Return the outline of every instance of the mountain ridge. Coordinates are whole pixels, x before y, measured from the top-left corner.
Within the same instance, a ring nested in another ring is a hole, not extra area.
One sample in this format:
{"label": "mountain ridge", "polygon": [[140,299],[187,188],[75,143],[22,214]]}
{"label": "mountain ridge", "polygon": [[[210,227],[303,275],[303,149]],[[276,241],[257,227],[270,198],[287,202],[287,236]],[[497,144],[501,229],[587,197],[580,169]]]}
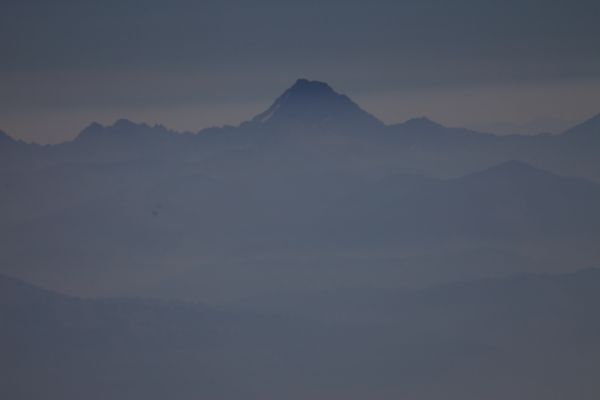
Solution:
{"label": "mountain ridge", "polygon": [[563,135],[574,136],[591,136],[600,137],[600,113],[596,115],[569,129],[563,133]]}
{"label": "mountain ridge", "polygon": [[[210,127],[199,130],[196,134],[218,130],[244,128],[260,129],[309,128],[360,130],[388,128],[393,130],[446,132],[453,133],[469,133],[495,137],[548,136],[544,134],[530,135],[500,135],[475,131],[464,128],[449,128],[426,117],[415,117],[399,123],[385,124],[368,112],[364,110],[347,96],[337,92],[325,82],[300,78],[277,98],[268,109],[235,126]],[[127,133],[131,132],[160,134],[190,134],[190,132],[179,132],[158,124],[152,126],[145,123],[138,123],[122,118],[117,120],[111,125],[102,125],[96,122],[91,123],[76,136],[75,140],[95,136],[100,133]],[[569,136],[590,136],[600,131],[600,114],[598,114],[554,137]],[[11,141],[26,144],[17,140],[0,130],[0,143]],[[66,141],[51,146],[62,145]]]}

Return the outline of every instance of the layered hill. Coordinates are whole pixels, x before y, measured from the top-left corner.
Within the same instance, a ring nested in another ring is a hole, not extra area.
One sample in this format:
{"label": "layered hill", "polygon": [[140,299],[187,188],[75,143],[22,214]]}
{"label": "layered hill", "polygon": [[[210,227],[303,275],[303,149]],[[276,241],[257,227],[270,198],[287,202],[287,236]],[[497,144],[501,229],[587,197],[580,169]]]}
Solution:
{"label": "layered hill", "polygon": [[247,300],[245,309],[216,309],[199,305],[123,299],[81,299],[60,295],[5,277],[0,277],[0,304],[1,396],[6,398],[89,399],[191,399],[205,396],[216,399],[261,399],[323,397],[334,399],[387,399],[401,397],[425,399],[477,399],[486,398],[545,399],[552,396],[594,399],[598,389],[596,365],[600,357],[599,335],[600,323],[595,305],[599,300],[600,278],[597,270],[587,270],[565,275],[525,275],[507,279],[464,282],[416,292],[347,292],[309,293],[292,299],[276,297],[267,303],[280,309],[268,309]]}

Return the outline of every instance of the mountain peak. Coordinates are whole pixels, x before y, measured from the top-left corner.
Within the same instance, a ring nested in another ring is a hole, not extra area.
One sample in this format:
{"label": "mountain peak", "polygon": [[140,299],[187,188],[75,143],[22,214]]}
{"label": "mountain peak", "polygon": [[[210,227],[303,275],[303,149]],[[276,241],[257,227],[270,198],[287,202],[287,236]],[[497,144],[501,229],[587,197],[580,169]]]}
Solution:
{"label": "mountain peak", "polygon": [[325,128],[365,129],[382,127],[383,123],[373,116],[362,109],[347,96],[337,93],[326,83],[318,81],[312,81],[305,79],[299,79],[289,88],[264,112],[254,117],[250,123],[279,127],[291,128],[298,127],[306,129]]}
{"label": "mountain peak", "polygon": [[317,96],[322,95],[335,95],[335,92],[327,83],[319,81],[311,81],[304,78],[300,78],[287,90],[296,95],[300,94]]}
{"label": "mountain peak", "polygon": [[80,135],[92,134],[102,130],[106,128],[101,124],[97,122],[92,122],[80,132]]}

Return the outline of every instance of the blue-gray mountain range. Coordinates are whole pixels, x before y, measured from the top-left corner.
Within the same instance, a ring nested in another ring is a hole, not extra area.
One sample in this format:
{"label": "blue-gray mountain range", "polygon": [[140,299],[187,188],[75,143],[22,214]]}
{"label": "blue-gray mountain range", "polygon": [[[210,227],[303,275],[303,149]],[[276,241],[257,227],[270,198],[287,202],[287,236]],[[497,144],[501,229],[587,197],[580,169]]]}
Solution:
{"label": "blue-gray mountain range", "polygon": [[443,126],[423,117],[399,124],[386,125],[325,83],[300,79],[264,112],[238,126],[211,128],[195,133],[177,133],[166,128],[120,120],[110,127],[92,123],[73,141],[50,146],[23,143],[0,133],[0,239],[4,245],[0,257],[0,271],[70,293],[105,295],[135,294],[212,301],[229,300],[279,289],[315,289],[335,287],[417,287],[459,279],[496,276],[529,271],[570,271],[600,263],[598,244],[600,233],[600,157],[600,115],[559,135],[499,136]]}
{"label": "blue-gray mountain range", "polygon": [[0,275],[0,347],[1,397],[16,399],[140,399],[276,399],[280,398],[381,399],[404,398],[465,400],[505,398],[531,400],[574,398],[594,400],[600,388],[597,378],[598,340],[600,321],[596,307],[600,299],[600,272],[592,269],[561,275],[522,275],[504,279],[470,281],[417,291],[332,291],[246,300],[243,304],[225,308],[186,303],[128,299],[83,299],[55,293]]}

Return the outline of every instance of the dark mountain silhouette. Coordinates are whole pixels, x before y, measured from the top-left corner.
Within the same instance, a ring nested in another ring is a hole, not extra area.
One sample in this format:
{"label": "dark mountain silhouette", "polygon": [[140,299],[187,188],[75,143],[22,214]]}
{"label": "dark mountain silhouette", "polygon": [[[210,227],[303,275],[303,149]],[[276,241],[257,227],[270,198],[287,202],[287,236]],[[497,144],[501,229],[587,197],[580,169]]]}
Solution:
{"label": "dark mountain silhouette", "polygon": [[544,235],[592,234],[597,236],[600,225],[600,212],[594,204],[600,200],[600,185],[577,178],[558,176],[517,161],[509,161],[484,171],[460,178],[451,183],[452,189],[445,192],[445,209],[456,218],[463,215],[465,227],[471,224],[472,234],[487,225],[486,231],[506,234],[513,236],[537,234]]}
{"label": "dark mountain silhouette", "polygon": [[135,158],[164,158],[159,155],[178,152],[177,148],[181,147],[177,143],[180,134],[161,125],[150,126],[144,123],[138,124],[126,119],[120,119],[110,126],[104,126],[95,122],[88,126],[72,141],[53,147],[50,157],[75,161],[95,160],[104,162],[123,161]]}
{"label": "dark mountain silhouette", "polygon": [[468,129],[445,127],[424,117],[386,126],[347,97],[337,93],[325,83],[300,79],[288,89],[264,112],[237,127],[229,126],[204,129],[196,134],[178,134],[159,125],[134,124],[126,120],[117,121],[113,126],[90,125],[72,142],[41,148],[27,144],[19,156],[2,161],[0,167],[12,168],[14,162],[25,167],[42,164],[66,162],[120,162],[134,159],[169,159],[201,162],[209,169],[228,169],[231,164],[239,165],[239,170],[250,171],[260,168],[273,169],[285,159],[295,169],[312,164],[336,170],[348,169],[368,175],[412,172],[442,177],[457,176],[485,168],[490,165],[513,159],[519,159],[559,174],[583,176],[600,181],[600,163],[597,156],[597,135],[580,133],[594,130],[596,117],[562,135],[516,135],[500,136],[476,132]]}
{"label": "dark mountain silhouette", "polygon": [[368,191],[360,194],[348,202],[346,207],[328,213],[337,216],[336,222],[330,222],[331,227],[342,226],[349,235],[356,235],[355,240],[363,243],[369,241],[382,242],[393,241],[434,240],[465,237],[475,240],[494,237],[515,238],[541,235],[547,237],[577,235],[600,235],[600,210],[596,205],[600,200],[600,185],[577,178],[563,177],[546,172],[519,161],[509,161],[480,172],[449,180],[439,180],[406,176],[386,179],[369,187]]}
{"label": "dark mountain silhouette", "polygon": [[147,140],[157,140],[169,138],[177,133],[170,130],[161,125],[150,126],[144,123],[140,124],[135,123],[126,119],[119,119],[111,126],[103,126],[98,123],[92,123],[81,132],[76,139],[76,141],[90,141],[97,140],[102,136],[107,136],[121,140],[125,143],[134,140],[142,141]]}
{"label": "dark mountain silhouette", "polygon": [[271,298],[269,309],[247,299],[244,311],[235,308],[219,309],[190,304],[121,299],[81,299],[55,294],[0,276],[0,288],[12,288],[0,304],[0,339],[2,384],[0,394],[3,398],[92,399],[159,399],[168,396],[184,399],[207,397],[214,399],[239,399],[314,398],[321,395],[331,399],[368,398],[383,400],[400,396],[424,399],[472,400],[486,398],[546,399],[552,395],[573,395],[582,400],[594,399],[598,389],[597,377],[599,317],[594,305],[600,300],[600,273],[592,269],[571,274],[518,276],[508,279],[464,282],[413,292],[371,291],[308,293],[303,296]]}
{"label": "dark mountain silhouette", "polygon": [[[2,384],[0,388],[0,396],[14,398],[76,399],[82,396],[93,399],[109,398],[130,399],[158,399],[170,394],[182,399],[203,396],[214,398],[239,398],[244,379],[228,380],[234,369],[227,371],[227,363],[239,349],[233,349],[229,355],[223,352],[237,326],[247,324],[242,317],[214,312],[198,305],[193,306],[125,299],[105,300],[86,300],[53,293],[0,275],[0,318],[3,327],[0,334]],[[253,351],[250,338],[247,349],[247,355]]]}
{"label": "dark mountain silhouette", "polygon": [[568,130],[564,133],[565,135],[581,137],[586,137],[598,139],[598,136],[600,136],[600,114],[595,116],[572,128]]}
{"label": "dark mountain silhouette", "polygon": [[[41,281],[52,287],[80,293],[174,295],[202,299],[213,296],[236,297],[277,285],[302,286],[329,285],[352,285],[369,279],[376,286],[384,283],[413,285],[513,272],[584,267],[598,260],[598,189],[595,183],[565,176],[600,180],[597,136],[567,133],[563,135],[499,136],[444,126],[424,117],[386,126],[323,82],[298,80],[266,111],[239,126],[212,127],[194,134],[174,132],[160,125],[150,126],[121,119],[111,126],[91,124],[72,142],[49,146],[30,145],[0,135],[0,191],[0,240],[5,244],[0,256],[1,272]],[[319,271],[312,279],[307,271]]]}
{"label": "dark mountain silhouette", "polygon": [[9,307],[37,305],[42,304],[55,299],[66,297],[30,284],[18,279],[0,274],[0,307],[4,309]]}
{"label": "dark mountain silhouette", "polygon": [[341,129],[353,131],[358,130],[367,131],[383,127],[383,123],[373,116],[362,109],[346,96],[336,93],[330,86],[323,82],[298,79],[295,84],[284,92],[267,110],[251,119],[249,125],[256,129],[269,129],[288,130],[305,129],[314,130]]}
{"label": "dark mountain silhouette", "polygon": [[[383,289],[359,288],[282,293],[277,292],[244,299],[234,306],[250,311],[315,320],[360,323],[400,323],[399,319],[405,314],[424,315],[434,310],[441,319],[445,311],[452,313],[463,307],[464,314],[474,311],[484,313],[483,309],[504,309],[502,313],[519,312],[519,307],[523,307],[523,314],[540,312],[532,309],[547,309],[550,314],[560,309],[559,304],[565,301],[579,304],[590,312],[590,306],[600,300],[600,294],[596,289],[600,281],[600,270],[595,268],[587,268],[567,274],[520,274],[498,279],[481,279],[466,281],[459,281],[418,290]],[[493,319],[496,314],[492,313],[487,317]]]}
{"label": "dark mountain silhouette", "polygon": [[[6,133],[0,130],[0,175],[3,170],[14,170],[22,168],[31,168],[31,166],[37,164],[40,158],[45,157],[45,155],[41,155],[40,151],[43,147],[36,144],[30,144],[23,141],[14,139]],[[0,186],[0,192],[2,189]]]}
{"label": "dark mountain silhouette", "polygon": [[426,117],[420,117],[416,118],[410,119],[402,123],[395,124],[388,126],[392,129],[400,131],[425,132],[439,131],[443,131],[447,129],[446,127]]}
{"label": "dark mountain silhouette", "polygon": [[6,145],[7,143],[11,143],[15,141],[9,136],[9,135],[2,131],[0,131],[0,144],[2,145]]}
{"label": "dark mountain silhouette", "polygon": [[15,150],[22,147],[26,146],[26,143],[18,140],[13,139],[13,138],[6,133],[0,130],[0,152],[7,152],[10,150]]}
{"label": "dark mountain silhouette", "polygon": [[[198,300],[215,296],[232,297],[265,290],[280,281],[259,278],[275,268],[299,279],[285,280],[284,285],[313,285],[320,280],[300,278],[308,269],[321,278],[320,285],[338,285],[340,273],[351,283],[368,279],[376,285],[401,281],[407,286],[423,280],[425,284],[460,277],[495,275],[554,267],[578,268],[600,259],[595,248],[600,232],[600,186],[587,180],[557,176],[515,160],[455,179],[440,179],[406,174],[375,178],[321,169],[291,169],[287,164],[269,164],[266,172],[246,171],[247,175],[223,175],[198,168],[198,164],[149,161],[125,163],[68,164],[16,176],[8,173],[1,182],[11,188],[0,200],[5,248],[0,257],[4,272],[24,277],[38,277],[60,289],[82,291],[81,286],[96,293],[158,293],[168,297],[184,295]],[[523,246],[542,247],[553,244],[541,254],[522,254]],[[251,275],[243,285],[233,283],[233,277]],[[227,282],[225,291],[210,282]],[[65,287],[64,275],[77,285]],[[365,263],[379,265],[368,269],[359,267]],[[173,259],[181,269],[174,270]],[[152,267],[152,274],[143,273]]]}

